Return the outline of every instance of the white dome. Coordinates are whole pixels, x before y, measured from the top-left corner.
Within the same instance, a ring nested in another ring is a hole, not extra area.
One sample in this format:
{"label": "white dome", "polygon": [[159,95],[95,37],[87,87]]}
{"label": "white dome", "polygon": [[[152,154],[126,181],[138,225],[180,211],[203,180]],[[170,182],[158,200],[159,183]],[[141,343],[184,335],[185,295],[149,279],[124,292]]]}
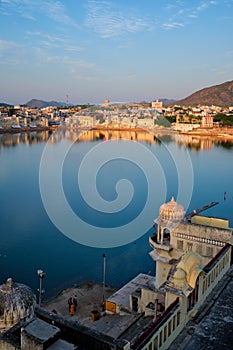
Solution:
{"label": "white dome", "polygon": [[160,214],[158,218],[157,218],[155,222],[161,225],[168,226],[174,226],[172,225],[178,223],[184,219],[185,214],[185,210],[183,206],[177,203],[174,199],[174,197],[172,197],[171,201],[168,202],[160,206]]}
{"label": "white dome", "polygon": [[16,324],[21,320],[27,320],[31,318],[34,314],[34,310],[36,303],[36,298],[32,290],[27,286],[23,284],[18,283],[14,283],[11,278],[8,278],[5,284],[0,285],[0,328],[4,329],[9,328]]}

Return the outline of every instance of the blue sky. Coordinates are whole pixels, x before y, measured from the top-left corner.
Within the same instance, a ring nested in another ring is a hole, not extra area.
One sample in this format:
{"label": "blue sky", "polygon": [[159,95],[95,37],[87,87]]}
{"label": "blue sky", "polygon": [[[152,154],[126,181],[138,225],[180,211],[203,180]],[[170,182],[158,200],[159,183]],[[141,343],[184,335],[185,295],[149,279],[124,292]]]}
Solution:
{"label": "blue sky", "polygon": [[202,1],[198,0],[177,1],[157,0],[70,0],[63,1],[55,0],[0,0],[0,102],[17,103],[24,103],[33,98],[48,100],[64,101],[68,93],[70,103],[101,103],[106,97],[111,101],[151,101],[157,98],[183,98],[202,88],[228,81],[233,79],[233,0]]}

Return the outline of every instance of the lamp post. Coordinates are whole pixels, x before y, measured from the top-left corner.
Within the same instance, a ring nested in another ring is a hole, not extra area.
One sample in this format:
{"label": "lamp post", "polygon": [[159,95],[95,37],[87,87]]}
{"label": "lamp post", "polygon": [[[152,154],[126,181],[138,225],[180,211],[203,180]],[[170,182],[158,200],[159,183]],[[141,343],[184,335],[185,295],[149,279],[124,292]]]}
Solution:
{"label": "lamp post", "polygon": [[44,290],[42,288],[42,280],[45,276],[45,272],[44,274],[43,270],[39,269],[38,268],[37,273],[39,277],[39,298],[38,303],[39,307],[41,306],[42,294],[44,294]]}
{"label": "lamp post", "polygon": [[103,311],[105,308],[105,293],[106,277],[106,254],[101,255],[103,256]]}
{"label": "lamp post", "polygon": [[106,254],[103,254],[103,287],[105,287],[106,283]]}

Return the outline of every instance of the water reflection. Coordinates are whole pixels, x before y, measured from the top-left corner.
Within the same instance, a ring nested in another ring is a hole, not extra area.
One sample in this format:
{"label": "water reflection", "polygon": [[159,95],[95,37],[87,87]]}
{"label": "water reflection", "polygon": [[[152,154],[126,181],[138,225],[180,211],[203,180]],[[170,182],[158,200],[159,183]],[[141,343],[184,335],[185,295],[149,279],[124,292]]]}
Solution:
{"label": "water reflection", "polygon": [[[213,201],[219,201],[220,204],[206,211],[205,215],[226,218],[230,220],[230,227],[233,226],[232,210],[233,206],[233,192],[231,175],[233,171],[232,153],[233,141],[224,138],[183,135],[173,133],[167,134],[159,132],[154,135],[147,132],[98,130],[84,131],[79,135],[77,131],[62,128],[54,132],[37,132],[0,135],[0,157],[1,165],[0,178],[1,188],[0,205],[1,209],[0,222],[0,256],[2,281],[11,276],[14,280],[31,285],[36,292],[38,285],[38,277],[36,273],[38,267],[46,271],[47,277],[45,283],[46,297],[56,293],[59,289],[88,280],[102,281],[102,254],[106,253],[108,257],[108,270],[107,279],[109,284],[120,286],[139,273],[154,272],[154,265],[148,254],[151,248],[148,243],[148,237],[152,232],[147,233],[135,242],[121,247],[105,250],[80,245],[68,239],[51,223],[41,201],[39,182],[39,167],[45,143],[49,141],[56,148],[63,137],[73,143],[63,165],[63,180],[64,192],[71,207],[75,212],[79,212],[85,219],[91,214],[85,207],[81,207],[78,200],[77,173],[80,163],[87,152],[97,144],[110,139],[116,140],[125,139],[147,143],[161,165],[167,181],[167,200],[177,193],[178,186],[184,186],[184,191],[188,190],[186,181],[180,185],[176,164],[167,150],[167,144],[176,151],[185,172],[187,167],[183,155],[183,147],[187,148],[191,158],[194,172],[194,185],[190,207],[186,208],[188,212]],[[115,186],[106,186],[116,182],[122,170],[125,178],[132,179],[137,187],[137,194],[138,203],[131,207],[132,212],[127,212],[130,218],[141,209],[146,197],[146,182],[143,186],[141,173],[136,173],[135,168],[126,165],[122,162],[109,164],[99,172],[97,180],[100,193],[107,199],[114,195]],[[113,227],[119,220],[119,216],[109,225],[105,216],[104,223],[106,227]],[[95,219],[100,221],[101,226],[103,220],[100,216]],[[158,212],[155,208],[154,217],[158,217]],[[48,192],[54,192],[52,184]],[[121,222],[127,221],[122,215]]]}
{"label": "water reflection", "polygon": [[[177,146],[183,145],[186,148],[193,149],[197,151],[202,150],[211,150],[214,145],[219,146],[226,148],[233,148],[233,139],[229,139],[226,137],[222,138],[206,136],[185,135],[171,132],[166,134],[163,132],[159,132],[151,133],[147,131],[133,131],[111,130],[90,130],[82,132],[78,138],[78,142],[90,142],[102,140],[104,141],[111,140],[118,140],[123,139],[141,142],[144,142],[148,144],[165,143],[175,142]],[[73,133],[68,130],[63,135],[74,142],[77,140],[77,133]]]}
{"label": "water reflection", "polygon": [[23,133],[5,133],[0,135],[0,147],[2,146],[7,148],[16,146],[22,143],[25,144],[30,145],[45,142],[50,138],[51,132],[47,131],[43,131],[39,132],[37,131],[33,131],[35,132]]}
{"label": "water reflection", "polygon": [[0,147],[14,147],[22,143],[29,145],[48,142],[53,144],[59,142],[64,138],[71,141],[72,143],[79,142],[89,142],[115,140],[124,139],[139,142],[144,142],[150,145],[164,143],[166,144],[171,142],[175,142],[177,146],[180,146],[197,151],[202,150],[211,150],[215,146],[220,146],[230,150],[233,146],[233,139],[225,137],[219,138],[218,137],[189,135],[180,134],[172,132],[165,134],[164,132],[160,132],[136,131],[112,130],[76,130],[65,128],[60,128],[55,131],[37,131],[26,133],[10,133],[0,134]]}

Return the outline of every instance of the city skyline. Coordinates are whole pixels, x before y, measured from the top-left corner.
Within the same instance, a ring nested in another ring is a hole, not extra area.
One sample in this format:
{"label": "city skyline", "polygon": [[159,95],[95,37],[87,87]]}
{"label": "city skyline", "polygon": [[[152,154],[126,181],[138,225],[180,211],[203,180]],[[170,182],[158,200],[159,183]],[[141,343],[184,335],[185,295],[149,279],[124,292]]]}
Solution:
{"label": "city skyline", "polygon": [[43,0],[39,2],[32,0],[1,0],[0,5],[1,32],[0,41],[1,87],[0,101],[13,104],[26,102],[33,98],[64,101],[68,94],[70,103],[99,103],[107,97],[111,101],[131,102],[144,100],[151,101],[157,98],[179,99],[184,98],[202,88],[232,80],[233,56],[233,49],[230,37],[233,27],[232,17],[233,0],[215,1],[150,1],[146,2],[129,0],[102,1],[92,0],[69,1]]}

